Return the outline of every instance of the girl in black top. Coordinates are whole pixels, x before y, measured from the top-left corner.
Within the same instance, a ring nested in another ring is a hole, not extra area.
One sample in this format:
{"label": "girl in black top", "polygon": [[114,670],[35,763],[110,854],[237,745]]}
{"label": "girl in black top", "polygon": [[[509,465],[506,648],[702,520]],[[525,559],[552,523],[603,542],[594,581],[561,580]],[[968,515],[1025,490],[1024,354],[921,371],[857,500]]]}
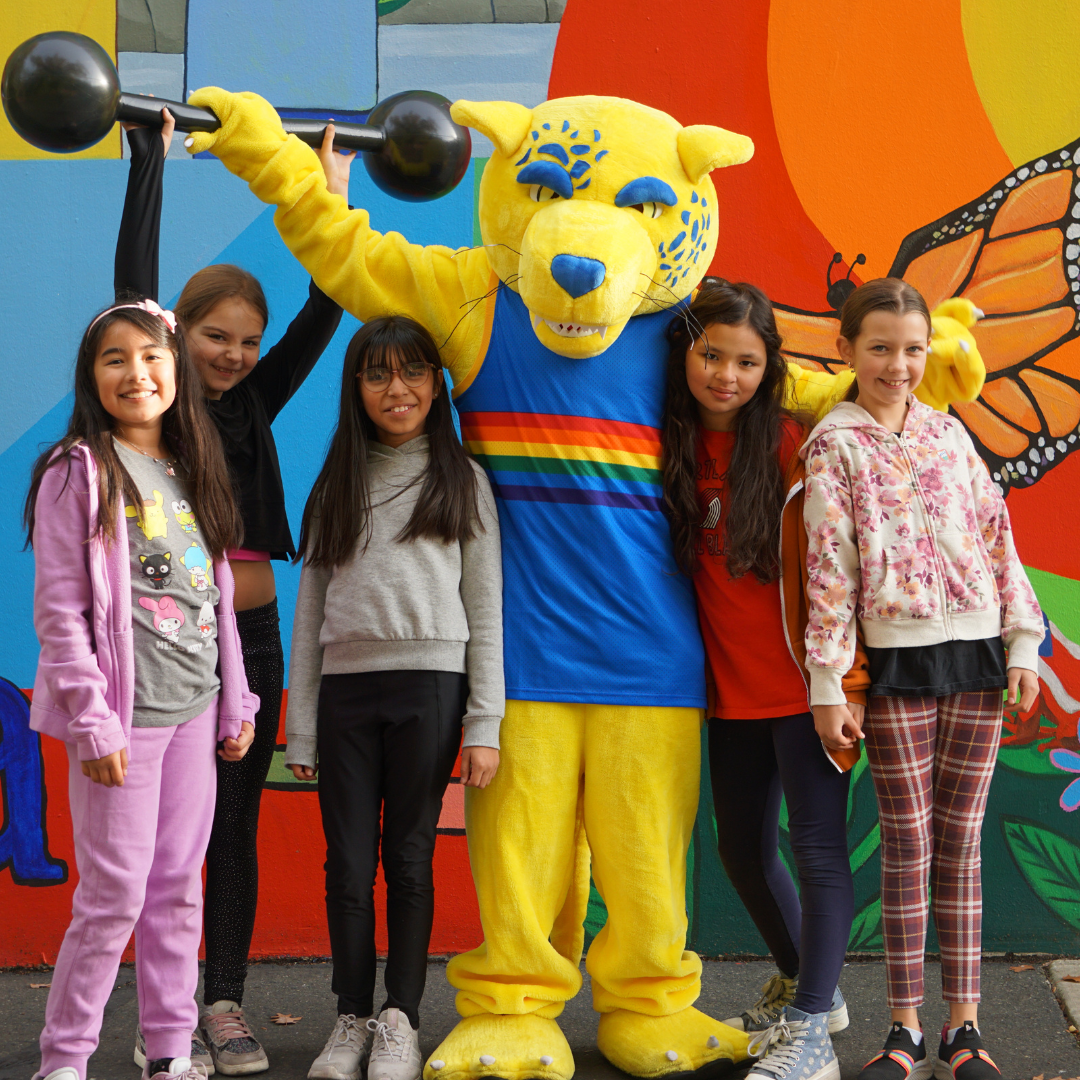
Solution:
{"label": "girl in black top", "polygon": [[[219,761],[216,811],[208,850],[204,916],[206,959],[201,1032],[193,1035],[192,1058],[225,1075],[256,1073],[269,1068],[266,1055],[244,1021],[241,1005],[257,901],[258,877],[256,838],[260,798],[276,744],[284,672],[272,561],[296,554],[287,520],[281,476],[271,424],[313,368],[338,327],[342,310],[311,282],[308,301],[289,326],[283,338],[258,359],[269,314],[262,288],[252,275],[236,266],[214,265],[199,271],[186,283],[175,309],[203,383],[208,409],[222,437],[240,507],[245,547],[227,552],[236,582],[235,608],[248,682],[262,702],[250,753],[240,762]],[[116,296],[158,299],[158,257],[164,157],[172,137],[173,119],[166,109],[162,132],[128,126],[131,167],[115,262]],[[320,153],[330,190],[346,196],[352,157],[333,152],[331,125]],[[141,1033],[134,1052],[137,1065],[145,1063]]]}

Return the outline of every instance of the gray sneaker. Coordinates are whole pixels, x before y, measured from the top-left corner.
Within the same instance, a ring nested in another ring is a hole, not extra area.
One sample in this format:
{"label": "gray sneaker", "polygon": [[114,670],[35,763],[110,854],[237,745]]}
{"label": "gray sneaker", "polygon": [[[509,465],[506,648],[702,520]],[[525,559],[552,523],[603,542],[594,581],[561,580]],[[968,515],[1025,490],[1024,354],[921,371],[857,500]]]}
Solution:
{"label": "gray sneaker", "polygon": [[[762,986],[760,999],[740,1015],[723,1021],[730,1027],[750,1033],[764,1031],[781,1020],[784,1007],[793,1002],[799,978],[787,979],[777,972]],[[828,1033],[832,1035],[847,1028],[850,1022],[845,1001],[838,986],[834,991],[828,1015]]]}
{"label": "gray sneaker", "polygon": [[222,1000],[215,1003],[203,1011],[200,1020],[200,1030],[209,1048],[217,1072],[228,1076],[247,1075],[266,1071],[270,1066],[265,1052],[246,1023],[242,1009],[236,1002]]}
{"label": "gray sneaker", "polygon": [[748,1055],[758,1058],[745,1080],[840,1080],[841,1074],[828,1031],[828,1013],[808,1014],[787,1005],[779,1022],[766,1031],[756,1034],[750,1041],[747,1049]]}
{"label": "gray sneaker", "polygon": [[367,1026],[374,1036],[368,1067],[368,1080],[421,1080],[423,1063],[419,1048],[417,1030],[413,1028],[404,1013],[394,1007],[383,1011],[377,1021],[372,1019],[367,1022]]}
{"label": "gray sneaker", "polygon": [[358,1018],[351,1014],[341,1014],[321,1053],[314,1061],[307,1075],[310,1080],[360,1080],[364,1066],[369,1057],[373,1035],[367,1028],[368,1018]]}
{"label": "gray sneaker", "polygon": [[[190,1059],[193,1066],[201,1065],[209,1077],[215,1074],[215,1067],[209,1050],[198,1031],[192,1033]],[[135,1047],[133,1056],[135,1064],[144,1069],[147,1063],[145,1040],[140,1026],[137,1025]]]}
{"label": "gray sneaker", "polygon": [[730,1027],[749,1033],[765,1031],[781,1020],[784,1007],[794,1000],[798,978],[785,978],[779,972],[769,978],[761,988],[761,995],[756,1003],[738,1016],[727,1019],[723,1022]]}

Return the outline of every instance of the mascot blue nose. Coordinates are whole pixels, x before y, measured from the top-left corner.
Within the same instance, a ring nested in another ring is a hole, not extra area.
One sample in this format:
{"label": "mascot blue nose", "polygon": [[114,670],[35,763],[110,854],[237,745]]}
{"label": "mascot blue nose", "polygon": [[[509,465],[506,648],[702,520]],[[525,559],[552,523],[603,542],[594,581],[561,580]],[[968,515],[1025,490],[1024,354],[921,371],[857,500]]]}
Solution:
{"label": "mascot blue nose", "polygon": [[585,257],[563,254],[559,254],[552,259],[551,268],[552,275],[557,283],[574,299],[586,294],[600,286],[604,280],[606,273],[606,266],[598,260]]}

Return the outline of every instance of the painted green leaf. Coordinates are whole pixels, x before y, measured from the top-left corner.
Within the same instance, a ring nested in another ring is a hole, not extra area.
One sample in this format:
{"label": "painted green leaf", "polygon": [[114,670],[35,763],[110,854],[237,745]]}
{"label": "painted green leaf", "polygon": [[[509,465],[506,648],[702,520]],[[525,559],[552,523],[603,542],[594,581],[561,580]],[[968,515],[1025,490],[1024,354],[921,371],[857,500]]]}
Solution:
{"label": "painted green leaf", "polygon": [[850,863],[852,875],[856,873],[863,867],[880,845],[880,826],[876,821],[869,832],[850,854]]}
{"label": "painted green leaf", "polygon": [[851,951],[880,951],[883,947],[881,928],[881,901],[878,897],[857,913],[853,921],[848,946]]}
{"label": "painted green leaf", "polygon": [[1023,819],[1002,817],[1002,826],[1007,844],[1024,878],[1036,894],[1053,913],[1075,929],[1080,931],[1080,845],[1065,835]]}
{"label": "painted green leaf", "polygon": [[592,940],[604,926],[607,920],[607,913],[606,906],[595,885],[590,878],[590,892],[584,925],[586,945],[590,944]]}
{"label": "painted green leaf", "polygon": [[409,2],[409,0],[377,0],[377,15],[382,16],[387,15],[399,9]]}
{"label": "painted green leaf", "polygon": [[1004,746],[1000,748],[998,758],[999,764],[1020,773],[1028,775],[1053,776],[1062,779],[1062,772],[1051,764],[1048,753],[1040,751],[1039,744],[1034,743],[1023,746]]}

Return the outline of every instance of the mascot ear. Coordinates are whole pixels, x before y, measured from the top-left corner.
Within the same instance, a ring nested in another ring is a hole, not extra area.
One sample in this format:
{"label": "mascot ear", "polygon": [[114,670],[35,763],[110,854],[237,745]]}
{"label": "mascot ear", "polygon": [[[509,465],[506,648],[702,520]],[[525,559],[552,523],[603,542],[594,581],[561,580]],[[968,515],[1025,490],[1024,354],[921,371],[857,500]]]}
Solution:
{"label": "mascot ear", "polygon": [[479,102],[460,100],[451,105],[451,116],[456,123],[473,128],[491,140],[502,155],[507,158],[519,148],[527,135],[532,121],[532,111],[517,103],[497,101]]}
{"label": "mascot ear", "polygon": [[703,175],[715,169],[743,163],[753,157],[754,145],[750,138],[713,126],[695,125],[682,128],[677,135],[678,153],[685,172],[693,184],[697,184]]}

